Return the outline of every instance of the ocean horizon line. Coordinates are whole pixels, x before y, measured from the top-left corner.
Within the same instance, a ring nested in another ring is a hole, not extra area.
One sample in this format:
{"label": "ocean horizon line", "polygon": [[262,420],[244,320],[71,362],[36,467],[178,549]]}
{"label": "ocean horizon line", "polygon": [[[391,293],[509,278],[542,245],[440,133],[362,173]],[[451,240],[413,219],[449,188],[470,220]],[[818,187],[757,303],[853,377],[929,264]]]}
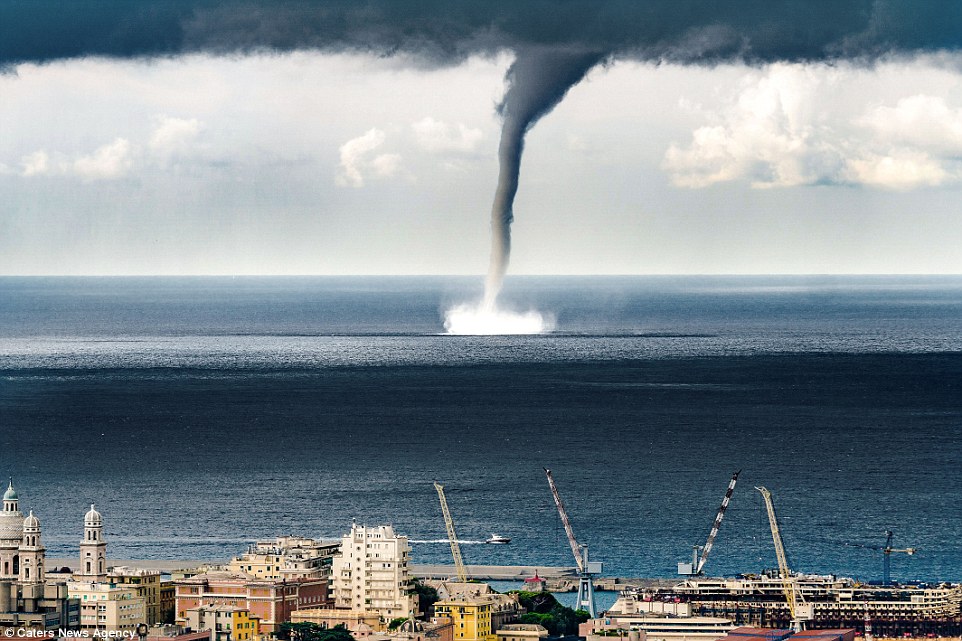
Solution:
{"label": "ocean horizon line", "polygon": [[[716,273],[682,272],[653,273],[579,273],[557,274],[521,273],[507,275],[506,279],[519,278],[571,279],[576,278],[772,278],[868,278],[881,277],[900,278],[905,277],[962,278],[962,272],[816,272],[738,272]],[[414,273],[392,274],[365,273],[347,274],[323,273],[191,273],[187,274],[165,273],[89,273],[79,274],[57,273],[37,274],[0,274],[0,279],[35,278],[224,278],[435,278],[485,278],[483,273]]]}

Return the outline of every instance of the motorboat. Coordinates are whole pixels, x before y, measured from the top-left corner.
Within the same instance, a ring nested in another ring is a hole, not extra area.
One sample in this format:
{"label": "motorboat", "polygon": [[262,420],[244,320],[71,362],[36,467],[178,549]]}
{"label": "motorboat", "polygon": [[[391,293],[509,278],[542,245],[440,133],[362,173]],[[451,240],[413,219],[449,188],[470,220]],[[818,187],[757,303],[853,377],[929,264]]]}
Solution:
{"label": "motorboat", "polygon": [[491,544],[506,544],[510,543],[511,539],[507,537],[496,534],[493,533],[484,543]]}

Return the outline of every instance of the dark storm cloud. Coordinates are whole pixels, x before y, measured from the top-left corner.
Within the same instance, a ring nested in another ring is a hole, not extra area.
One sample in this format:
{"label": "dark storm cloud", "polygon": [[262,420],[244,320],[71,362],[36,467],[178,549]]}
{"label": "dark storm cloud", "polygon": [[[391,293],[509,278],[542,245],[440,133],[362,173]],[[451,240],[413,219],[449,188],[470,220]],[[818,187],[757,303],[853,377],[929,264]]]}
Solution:
{"label": "dark storm cloud", "polygon": [[91,56],[132,57],[173,55],[196,52],[229,53],[271,50],[317,49],[324,51],[355,51],[383,54],[407,52],[433,64],[458,61],[471,54],[536,46],[572,48],[634,58],[689,62],[740,59],[756,61],[874,57],[886,52],[952,49],[962,45],[962,4],[954,0],[533,0],[502,2],[487,0],[325,0],[292,0],[232,2],[221,0],[0,0],[0,64]]}
{"label": "dark storm cloud", "polygon": [[504,120],[499,150],[500,174],[491,215],[493,243],[483,306],[492,311],[510,260],[510,229],[526,132],[599,62],[616,58],[708,64],[736,59],[750,63],[854,59],[868,62],[886,54],[955,49],[962,45],[962,3],[957,0],[337,0],[252,0],[233,2],[222,0],[0,0],[0,70],[20,62],[99,56],[138,58],[198,53],[229,54],[305,49],[384,55],[406,54],[412,64],[442,65],[456,63],[473,54],[490,54],[509,49],[517,54],[506,76],[507,90],[499,110]]}

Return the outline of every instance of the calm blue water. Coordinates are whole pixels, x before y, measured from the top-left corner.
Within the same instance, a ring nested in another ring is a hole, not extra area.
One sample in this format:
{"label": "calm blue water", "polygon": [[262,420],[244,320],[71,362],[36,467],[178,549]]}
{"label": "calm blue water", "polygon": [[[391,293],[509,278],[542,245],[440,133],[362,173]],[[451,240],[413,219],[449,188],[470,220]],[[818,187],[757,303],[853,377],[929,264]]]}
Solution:
{"label": "calm blue water", "polygon": [[481,283],[472,278],[0,278],[0,475],[14,475],[24,510],[33,508],[42,520],[48,555],[74,556],[88,504],[95,501],[107,521],[111,557],[226,559],[255,539],[291,533],[336,539],[356,520],[372,525],[389,521],[414,541],[414,562],[448,562],[444,527],[431,481],[443,481],[461,539],[479,542],[495,531],[513,538],[508,547],[467,543],[462,549],[469,564],[571,565],[570,553],[541,468],[552,467],[578,536],[612,576],[671,576],[695,543],[703,543],[732,471],[744,470],[707,570],[716,575],[755,571],[776,565],[764,507],[754,484],[772,489],[792,567],[805,571],[880,579],[883,555],[855,544],[882,545],[886,528],[896,531],[896,545],[921,548],[915,556],[892,555],[894,577],[962,580],[962,277],[934,277],[518,278],[509,280],[505,300],[517,310],[537,309],[555,315],[558,330],[542,337],[455,337],[441,335],[443,309],[478,296]]}

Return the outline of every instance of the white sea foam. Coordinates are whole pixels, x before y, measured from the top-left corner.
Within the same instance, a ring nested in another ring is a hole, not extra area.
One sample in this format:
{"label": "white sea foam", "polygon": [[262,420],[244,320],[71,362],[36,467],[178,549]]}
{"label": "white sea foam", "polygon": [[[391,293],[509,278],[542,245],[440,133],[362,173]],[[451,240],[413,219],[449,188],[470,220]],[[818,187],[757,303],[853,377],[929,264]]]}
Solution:
{"label": "white sea foam", "polygon": [[444,311],[444,326],[447,334],[454,335],[512,335],[541,334],[552,331],[555,325],[553,316],[536,311],[518,312],[475,304],[461,304]]}

